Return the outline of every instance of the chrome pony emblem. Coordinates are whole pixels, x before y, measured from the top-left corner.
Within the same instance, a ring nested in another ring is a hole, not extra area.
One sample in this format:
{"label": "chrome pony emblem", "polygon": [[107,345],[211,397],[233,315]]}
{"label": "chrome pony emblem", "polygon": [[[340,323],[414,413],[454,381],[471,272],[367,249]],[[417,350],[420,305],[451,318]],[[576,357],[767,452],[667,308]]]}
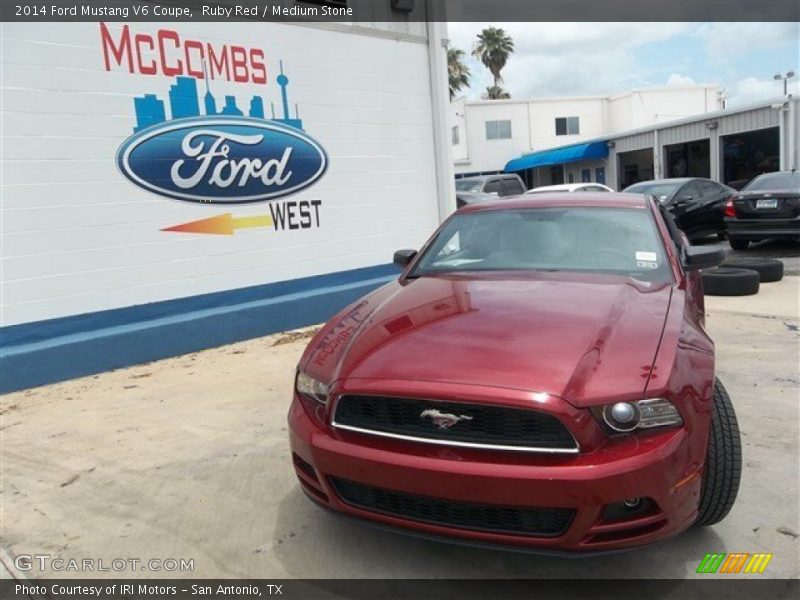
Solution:
{"label": "chrome pony emblem", "polygon": [[434,424],[440,429],[449,429],[454,425],[461,421],[468,421],[473,419],[473,416],[463,415],[457,415],[449,413],[443,413],[436,409],[427,409],[420,414],[420,418],[430,417]]}

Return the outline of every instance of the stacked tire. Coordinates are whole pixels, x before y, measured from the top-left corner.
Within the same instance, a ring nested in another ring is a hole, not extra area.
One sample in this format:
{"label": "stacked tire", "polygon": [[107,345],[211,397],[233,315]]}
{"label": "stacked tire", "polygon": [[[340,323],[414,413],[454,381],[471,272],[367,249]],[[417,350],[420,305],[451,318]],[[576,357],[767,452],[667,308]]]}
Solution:
{"label": "stacked tire", "polygon": [[744,269],[755,271],[759,274],[760,283],[776,282],[782,280],[784,273],[784,265],[782,261],[774,259],[743,257],[725,259],[725,261],[720,267]]}
{"label": "stacked tire", "polygon": [[702,272],[704,292],[706,295],[721,296],[740,296],[757,294],[761,283],[780,281],[783,276],[784,265],[780,260],[772,259],[746,258],[732,258],[727,260],[719,267],[708,269]]}

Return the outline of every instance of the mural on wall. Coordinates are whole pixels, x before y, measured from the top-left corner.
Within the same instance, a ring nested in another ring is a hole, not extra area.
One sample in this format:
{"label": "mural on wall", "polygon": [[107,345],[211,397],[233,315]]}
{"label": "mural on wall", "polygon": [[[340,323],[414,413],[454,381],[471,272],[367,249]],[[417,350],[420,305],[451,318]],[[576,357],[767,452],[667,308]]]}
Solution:
{"label": "mural on wall", "polygon": [[[302,191],[317,182],[327,171],[328,157],[322,145],[305,132],[296,104],[294,118],[290,113],[288,89],[289,77],[284,73],[282,60],[275,80],[280,88],[280,116],[276,115],[274,102],[270,103],[270,118],[265,117],[264,97],[255,93],[244,108],[240,108],[234,95],[217,98],[212,91],[213,74],[233,76],[233,81],[268,83],[267,72],[261,49],[250,49],[250,70],[240,56],[249,56],[244,48],[236,46],[230,50],[232,73],[229,69],[227,47],[218,52],[223,58],[216,57],[212,46],[192,57],[186,42],[185,65],[180,59],[168,68],[164,50],[164,38],[175,41],[178,33],[161,29],[156,36],[145,39],[145,47],[159,47],[163,73],[176,75],[165,100],[149,92],[133,99],[136,121],[133,132],[118,149],[116,159],[119,170],[132,183],[147,191],[175,200],[206,204],[241,204],[272,201]],[[167,227],[161,231],[231,235],[238,229],[261,227],[280,229],[299,229],[319,225],[320,200],[269,203],[269,214],[237,217],[229,213]],[[143,68],[139,33],[131,39],[126,27],[115,45],[107,29],[100,25],[107,70],[111,57],[123,65],[127,49],[129,70],[136,73],[136,56],[140,73],[158,74],[156,61]],[[202,72],[191,69],[192,58],[202,66]],[[209,78],[206,52],[213,68]],[[206,88],[202,98],[197,87],[202,85]]]}

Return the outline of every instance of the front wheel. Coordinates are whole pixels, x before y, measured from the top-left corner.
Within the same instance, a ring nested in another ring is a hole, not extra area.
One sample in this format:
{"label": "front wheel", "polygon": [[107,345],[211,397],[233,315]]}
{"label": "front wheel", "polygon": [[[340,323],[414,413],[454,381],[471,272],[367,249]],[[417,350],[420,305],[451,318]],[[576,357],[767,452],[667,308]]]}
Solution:
{"label": "front wheel", "polygon": [[730,397],[720,381],[716,378],[713,396],[712,416],[702,490],[696,526],[706,526],[716,524],[726,517],[735,502],[740,482],[742,461],[741,452],[741,440],[737,421]]}

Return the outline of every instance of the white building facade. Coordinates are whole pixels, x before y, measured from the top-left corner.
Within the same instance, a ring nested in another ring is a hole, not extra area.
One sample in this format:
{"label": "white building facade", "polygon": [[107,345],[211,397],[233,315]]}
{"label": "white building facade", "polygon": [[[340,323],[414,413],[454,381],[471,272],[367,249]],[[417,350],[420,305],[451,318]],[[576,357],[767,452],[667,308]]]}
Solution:
{"label": "white building facade", "polygon": [[[600,96],[471,101],[460,98],[453,101],[450,107],[450,132],[456,176],[462,175],[501,172],[509,160],[523,154],[545,149],[575,144],[619,132],[648,126],[721,109],[723,98],[717,85],[673,86],[636,90],[610,96]],[[568,181],[570,173],[563,170],[559,173],[542,171],[540,181],[530,181],[530,185],[544,185]],[[602,168],[602,161],[582,168],[592,168],[592,181],[597,181],[596,168]],[[586,173],[572,173],[582,176]]]}

